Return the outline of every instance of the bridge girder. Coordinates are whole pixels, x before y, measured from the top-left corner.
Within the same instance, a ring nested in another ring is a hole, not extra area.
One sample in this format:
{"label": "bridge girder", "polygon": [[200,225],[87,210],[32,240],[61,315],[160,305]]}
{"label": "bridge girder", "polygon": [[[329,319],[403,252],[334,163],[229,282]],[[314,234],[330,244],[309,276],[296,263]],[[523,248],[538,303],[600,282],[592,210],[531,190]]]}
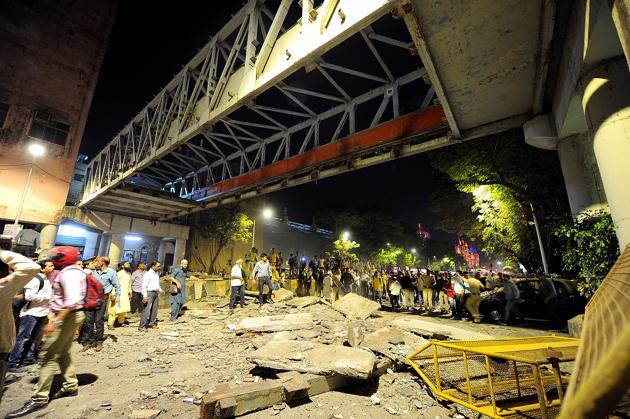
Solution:
{"label": "bridge girder", "polygon": [[[283,25],[293,0],[282,0],[279,9],[273,14],[262,1],[250,0],[170,82],[89,164],[81,206],[89,206],[91,201],[125,181],[154,187],[161,182],[164,190],[174,192],[178,197],[191,198],[200,190],[293,156],[400,116],[400,88],[426,78],[426,73],[415,56],[416,67],[397,75],[378,51],[389,49],[408,52],[414,51],[413,43],[390,35],[377,33],[371,25],[391,12],[401,2],[390,0],[325,0],[320,7],[312,10],[310,1],[302,1],[302,19],[287,29]],[[377,66],[369,69],[324,60],[323,55],[354,35],[360,39]],[[325,81],[325,85],[305,86],[287,81],[301,68]],[[430,88],[420,106],[428,108],[435,91]],[[357,110],[360,105],[362,118],[368,122],[358,121]]]}

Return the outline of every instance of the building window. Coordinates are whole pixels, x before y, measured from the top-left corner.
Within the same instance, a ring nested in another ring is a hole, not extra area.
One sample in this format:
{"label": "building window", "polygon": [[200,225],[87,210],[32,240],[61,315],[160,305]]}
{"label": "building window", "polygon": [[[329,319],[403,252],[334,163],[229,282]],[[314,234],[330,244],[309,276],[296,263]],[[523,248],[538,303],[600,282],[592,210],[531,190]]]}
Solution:
{"label": "building window", "polygon": [[75,181],[82,182],[84,179],[84,175],[80,174],[75,174],[73,180]]}
{"label": "building window", "polygon": [[2,128],[6,119],[8,113],[9,107],[9,105],[4,103],[1,103],[0,101],[0,128]]}
{"label": "building window", "polygon": [[36,111],[33,117],[33,119],[29,133],[29,136],[63,146],[64,146],[66,141],[70,126],[58,121],[51,115],[48,112]]}

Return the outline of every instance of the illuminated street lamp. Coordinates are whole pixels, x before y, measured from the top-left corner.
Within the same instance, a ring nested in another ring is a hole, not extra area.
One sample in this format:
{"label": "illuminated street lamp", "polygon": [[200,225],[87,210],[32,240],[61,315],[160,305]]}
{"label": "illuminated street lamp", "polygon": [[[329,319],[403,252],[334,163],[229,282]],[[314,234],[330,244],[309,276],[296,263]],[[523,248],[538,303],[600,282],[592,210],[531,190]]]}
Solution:
{"label": "illuminated street lamp", "polygon": [[[264,208],[266,209],[263,209],[261,214],[264,219],[271,219],[273,215],[273,211],[269,208]],[[251,247],[255,247],[255,237],[256,221],[256,217],[253,218],[252,238],[252,242]]]}
{"label": "illuminated street lamp", "polygon": [[387,244],[386,242],[387,247],[390,247],[391,245],[392,244],[388,242]]}
{"label": "illuminated street lamp", "polygon": [[[15,219],[14,224],[16,226],[18,225],[21,214],[30,182],[34,165],[34,161],[31,161],[27,178]],[[39,143],[33,142],[28,147],[28,151],[34,159],[44,155],[46,151],[45,147]]]}
{"label": "illuminated street lamp", "polygon": [[413,254],[416,254],[417,251],[416,248],[412,248],[411,251]]}
{"label": "illuminated street lamp", "polygon": [[348,241],[350,236],[350,233],[348,231],[344,231],[342,234],[342,240],[344,241]]}

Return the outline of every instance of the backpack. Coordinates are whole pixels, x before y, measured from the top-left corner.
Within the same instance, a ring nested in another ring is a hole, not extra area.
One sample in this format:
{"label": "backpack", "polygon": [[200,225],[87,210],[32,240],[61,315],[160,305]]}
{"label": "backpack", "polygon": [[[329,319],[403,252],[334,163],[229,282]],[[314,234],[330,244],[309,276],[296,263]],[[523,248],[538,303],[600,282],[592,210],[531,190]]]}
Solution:
{"label": "backpack", "polygon": [[[30,307],[31,301],[21,300],[12,300],[12,308],[13,312],[18,313],[26,306],[27,308]],[[39,287],[37,292],[41,291],[44,285],[44,280],[41,273],[36,276],[39,280]],[[18,292],[18,295],[25,295],[25,287]]]}
{"label": "backpack", "polygon": [[91,274],[86,274],[86,292],[84,300],[83,309],[86,310],[95,310],[99,308],[102,303],[106,301],[106,297],[104,293],[104,287],[101,281],[96,278]]}

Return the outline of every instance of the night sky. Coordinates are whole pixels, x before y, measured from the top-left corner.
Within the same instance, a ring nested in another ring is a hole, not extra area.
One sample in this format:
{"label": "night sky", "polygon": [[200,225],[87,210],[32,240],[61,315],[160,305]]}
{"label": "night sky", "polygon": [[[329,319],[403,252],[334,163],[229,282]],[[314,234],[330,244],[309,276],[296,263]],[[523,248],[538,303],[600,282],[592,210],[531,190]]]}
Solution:
{"label": "night sky", "polygon": [[[242,1],[174,2],[159,2],[144,0],[120,2],[86,127],[81,152],[92,157],[124,127],[210,38],[242,5]],[[332,202],[349,207],[381,207],[390,209],[411,224],[422,222],[436,238],[452,241],[454,237],[430,228],[439,216],[430,211],[428,197],[432,181],[432,173],[427,156],[418,155],[356,171],[267,195],[266,200],[279,211],[287,206],[290,219],[309,224],[317,209]]]}

